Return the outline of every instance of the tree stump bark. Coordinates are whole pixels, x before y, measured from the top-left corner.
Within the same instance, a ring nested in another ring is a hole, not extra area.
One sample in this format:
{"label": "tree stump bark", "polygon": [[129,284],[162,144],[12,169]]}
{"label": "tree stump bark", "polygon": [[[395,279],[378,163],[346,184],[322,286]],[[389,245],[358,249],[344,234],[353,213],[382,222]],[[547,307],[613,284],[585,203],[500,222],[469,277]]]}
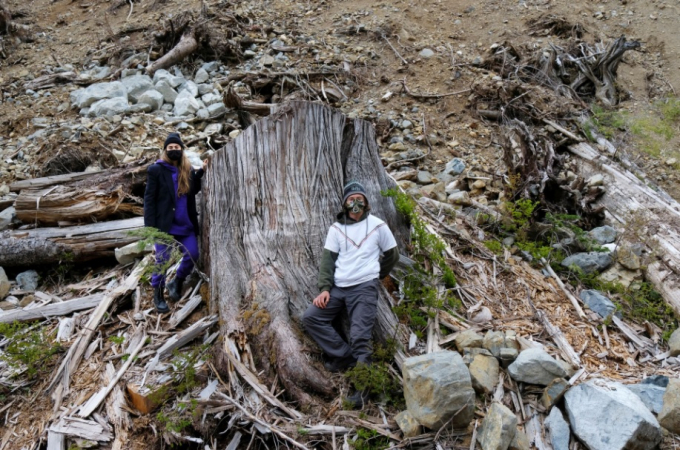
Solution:
{"label": "tree stump bark", "polygon": [[[311,393],[326,395],[333,393],[329,377],[310,360],[311,341],[303,334],[300,318],[318,292],[316,285],[318,266],[327,231],[341,209],[342,189],[346,182],[356,179],[365,185],[373,213],[387,222],[401,247],[408,238],[408,228],[396,211],[391,199],[381,196],[380,191],[397,186],[386,174],[380,161],[373,126],[366,121],[349,119],[341,113],[321,104],[295,102],[278,108],[268,117],[254,124],[213,156],[205,181],[206,207],[203,236],[208,238],[212,312],[219,312],[226,351],[246,353],[251,349],[259,372],[263,370],[272,380],[276,373],[290,397],[304,405],[314,404]],[[391,310],[389,297],[383,289],[375,331],[376,337],[404,339],[398,320]]]}

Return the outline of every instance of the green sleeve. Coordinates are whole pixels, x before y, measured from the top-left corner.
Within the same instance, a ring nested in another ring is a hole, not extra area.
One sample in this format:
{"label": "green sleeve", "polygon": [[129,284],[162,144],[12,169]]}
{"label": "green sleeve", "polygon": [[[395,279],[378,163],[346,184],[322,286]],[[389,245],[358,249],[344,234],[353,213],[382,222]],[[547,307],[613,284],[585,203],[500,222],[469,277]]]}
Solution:
{"label": "green sleeve", "polygon": [[335,263],[338,257],[338,253],[325,249],[324,249],[322,254],[318,279],[318,287],[320,292],[330,291],[334,283]]}
{"label": "green sleeve", "polygon": [[380,270],[379,279],[382,279],[388,276],[392,270],[399,260],[399,252],[397,247],[393,247],[393,248],[383,253],[383,257],[380,264]]}

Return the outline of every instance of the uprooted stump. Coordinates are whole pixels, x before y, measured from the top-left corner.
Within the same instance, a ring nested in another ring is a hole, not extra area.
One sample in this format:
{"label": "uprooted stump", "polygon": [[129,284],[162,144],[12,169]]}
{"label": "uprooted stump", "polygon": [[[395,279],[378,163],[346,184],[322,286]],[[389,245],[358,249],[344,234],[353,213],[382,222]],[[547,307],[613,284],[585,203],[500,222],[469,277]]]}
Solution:
{"label": "uprooted stump", "polygon": [[[374,129],[370,122],[349,119],[343,114],[321,104],[294,102],[276,109],[273,114],[249,127],[236,139],[214,155],[205,181],[206,209],[203,238],[208,237],[211,290],[211,310],[219,312],[225,351],[248,362],[252,356],[259,371],[272,381],[277,374],[290,397],[307,406],[315,404],[310,394],[330,395],[333,389],[328,377],[308,356],[313,345],[304,335],[299,319],[318,292],[316,285],[318,266],[327,231],[341,208],[343,185],[350,180],[360,180],[366,188],[373,213],[387,222],[401,245],[407,239],[408,229],[397,213],[391,199],[381,196],[380,191],[393,187],[394,183],[386,174],[379,159]],[[387,293],[383,289],[375,332],[378,338],[401,338],[397,319],[391,310]]]}

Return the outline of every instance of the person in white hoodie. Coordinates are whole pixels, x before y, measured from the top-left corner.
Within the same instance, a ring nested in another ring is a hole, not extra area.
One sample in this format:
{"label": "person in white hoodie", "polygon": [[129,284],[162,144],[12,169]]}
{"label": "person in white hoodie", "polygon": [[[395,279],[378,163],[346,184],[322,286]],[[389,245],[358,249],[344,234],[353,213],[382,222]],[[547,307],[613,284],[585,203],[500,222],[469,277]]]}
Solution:
{"label": "person in white hoodie", "polygon": [[[340,372],[358,364],[370,364],[372,352],[372,331],[376,316],[380,280],[388,275],[399,259],[399,254],[395,238],[385,222],[370,214],[370,208],[364,187],[358,182],[352,181],[343,188],[343,211],[336,216],[338,220],[330,227],[322,255],[318,280],[319,294],[303,315],[303,323],[307,331],[329,358],[324,367],[331,372]],[[349,344],[341,337],[331,324],[344,307],[347,311],[350,322]],[[367,397],[367,392],[357,392],[347,400],[356,407],[362,406]]]}

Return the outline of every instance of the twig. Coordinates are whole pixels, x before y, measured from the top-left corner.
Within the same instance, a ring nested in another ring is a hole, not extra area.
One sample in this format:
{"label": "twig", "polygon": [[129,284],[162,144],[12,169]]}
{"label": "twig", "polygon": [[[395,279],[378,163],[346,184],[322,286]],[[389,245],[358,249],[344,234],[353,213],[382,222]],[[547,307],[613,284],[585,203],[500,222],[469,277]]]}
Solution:
{"label": "twig", "polygon": [[555,122],[544,118],[543,122],[551,126],[566,136],[578,142],[583,142],[583,139],[569,131]]}
{"label": "twig", "polygon": [[556,274],[552,268],[547,262],[545,258],[541,258],[540,262],[544,265],[545,268],[556,281],[561,290],[564,292],[572,304],[578,315],[582,319],[586,319],[586,316],[575,297],[566,289],[566,287],[562,281]]}
{"label": "twig", "polygon": [[126,23],[128,21],[133,11],[133,1],[131,0],[129,0],[130,6],[130,10],[128,15],[126,19]]}
{"label": "twig", "polygon": [[259,419],[247,410],[236,401],[230,397],[223,393],[219,393],[221,397],[222,397],[242,411],[243,413],[250,421],[255,422],[269,429],[274,433],[286,441],[290,443],[295,446],[304,450],[308,450],[308,447],[296,441],[288,436],[280,430],[274,426],[263,421]]}
{"label": "twig", "polygon": [[460,94],[470,92],[471,90],[470,88],[459,91],[441,94],[420,94],[411,92],[408,88],[406,84],[406,79],[404,78],[401,82],[403,86],[404,90],[406,94],[414,98],[428,99],[433,98],[441,98]]}
{"label": "twig", "polygon": [[437,442],[442,432],[445,428],[447,426],[448,426],[459,413],[468,406],[468,402],[466,402],[459,410],[455,412],[449,420],[442,425],[435,435],[433,442]]}
{"label": "twig", "polygon": [[421,120],[422,122],[423,134],[428,145],[431,154],[432,150],[433,151],[431,143],[427,134],[425,118],[425,116],[423,112]]}
{"label": "twig", "polygon": [[387,43],[394,52],[397,57],[405,64],[403,65],[408,65],[408,62],[401,56],[397,50],[391,43],[383,33],[381,36]]}

